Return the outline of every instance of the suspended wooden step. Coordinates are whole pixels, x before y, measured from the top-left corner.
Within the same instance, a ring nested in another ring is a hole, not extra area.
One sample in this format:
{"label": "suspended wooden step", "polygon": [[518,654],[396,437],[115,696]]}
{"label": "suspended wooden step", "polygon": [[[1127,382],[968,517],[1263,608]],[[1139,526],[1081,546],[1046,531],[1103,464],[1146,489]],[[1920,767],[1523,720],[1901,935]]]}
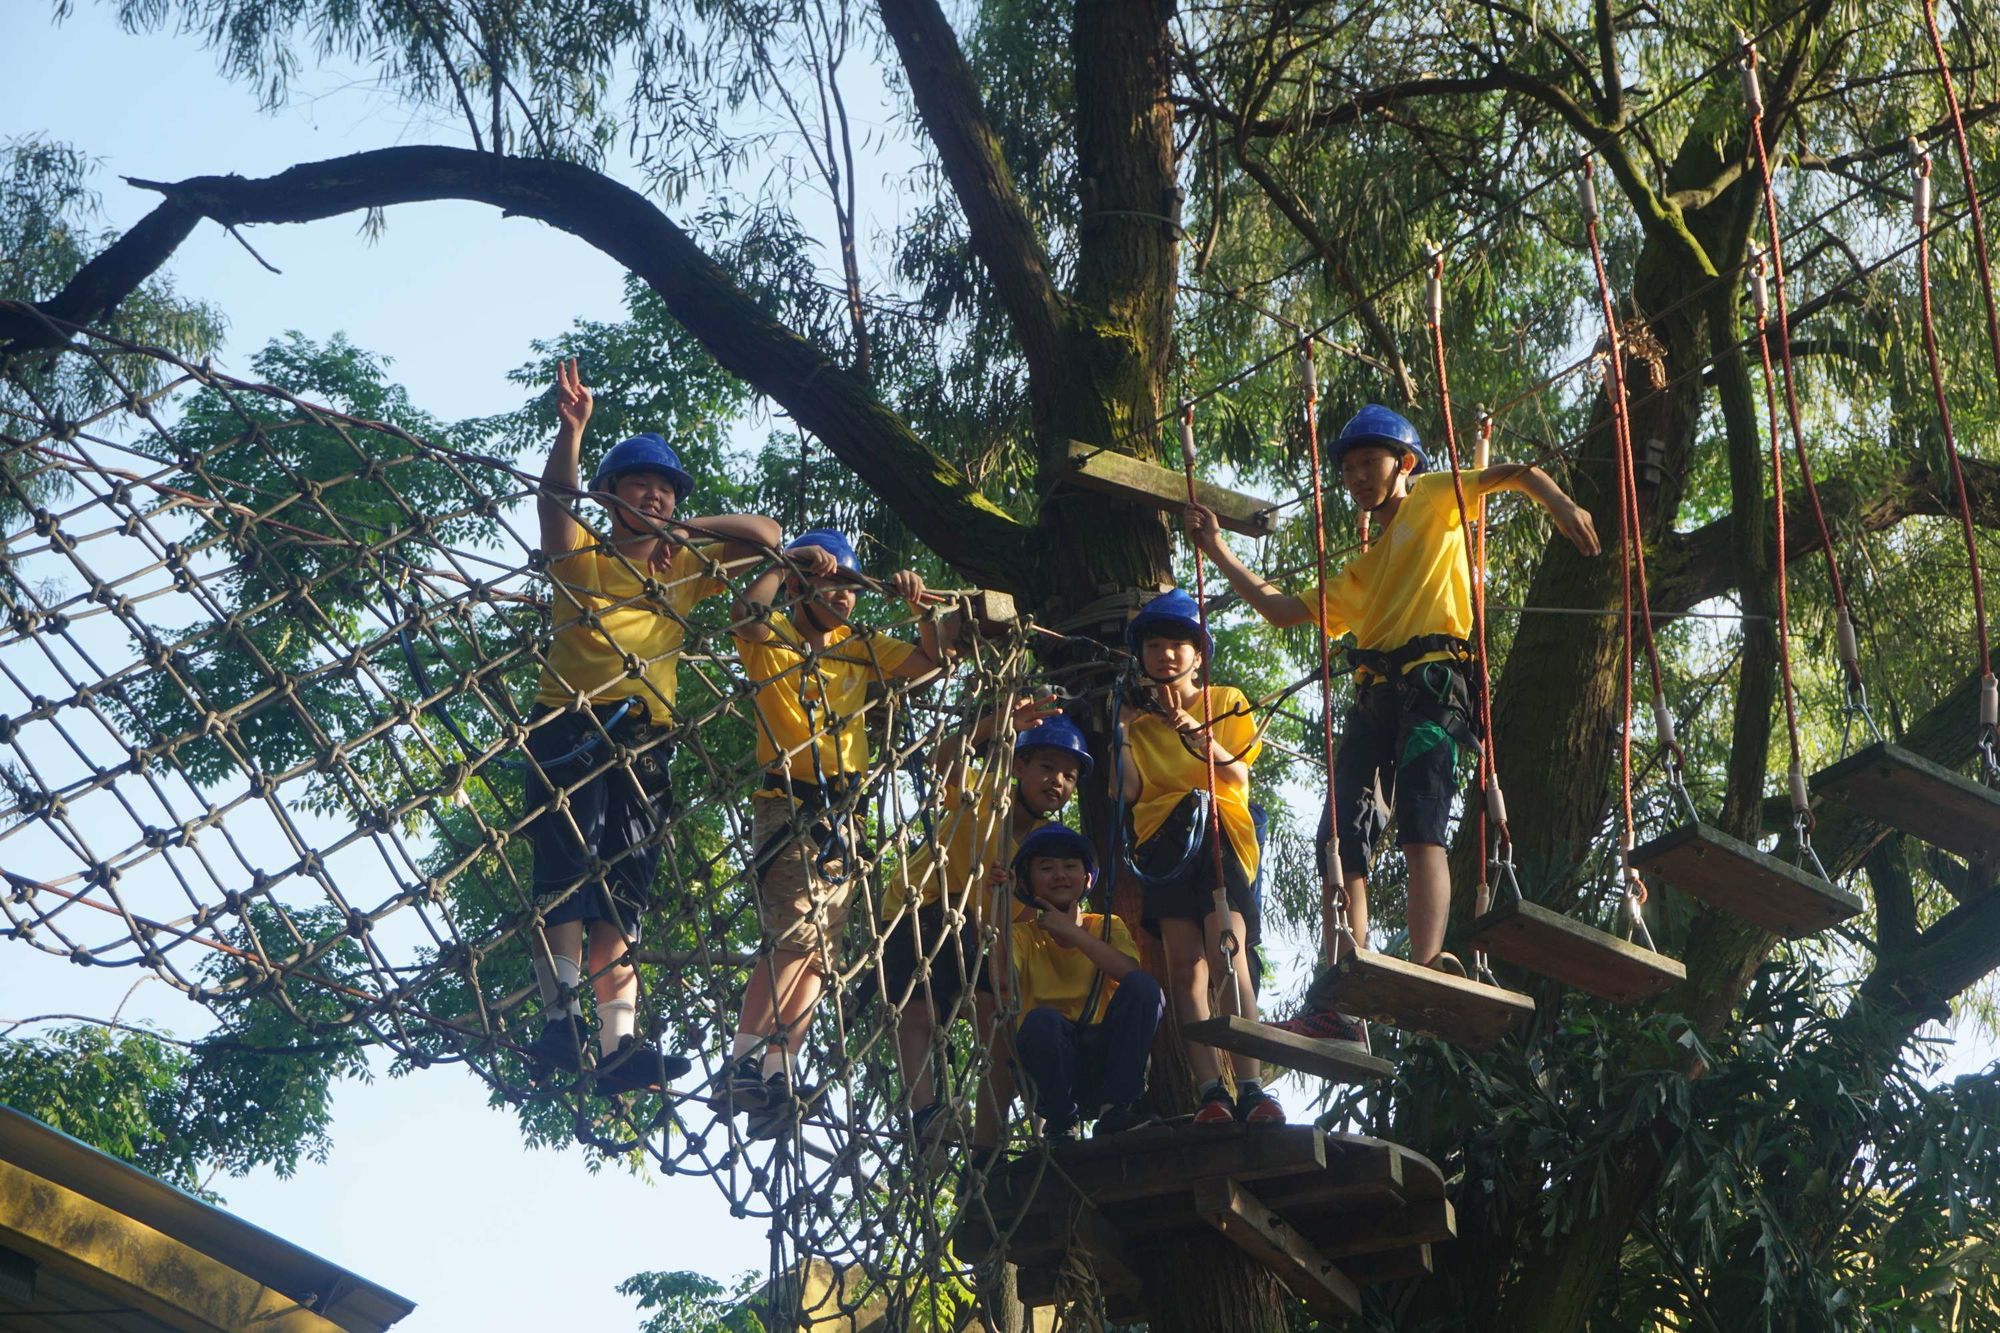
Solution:
{"label": "suspended wooden step", "polygon": [[1034,1153],[1001,1167],[988,1178],[984,1203],[966,1203],[952,1241],[958,1257],[975,1262],[1000,1254],[1017,1265],[1021,1300],[1030,1306],[1054,1303],[1066,1258],[1071,1252],[1090,1264],[1114,1321],[1140,1318],[1141,1256],[1184,1242],[1213,1244],[1218,1232],[1269,1268],[1310,1307],[1326,1318],[1348,1318],[1358,1307],[1358,1287],[1429,1273],[1432,1245],[1455,1236],[1455,1216],[1436,1165],[1398,1145],[1362,1136],[1330,1135],[1309,1125],[1268,1128],[1194,1126],[1184,1122],[1064,1147],[1053,1170]]}
{"label": "suspended wooden step", "polygon": [[1414,964],[1368,950],[1350,951],[1316,987],[1316,1000],[1342,1012],[1416,1033],[1433,1035],[1476,1052],[1491,1048],[1533,1012],[1533,1001],[1524,994]]}
{"label": "suspended wooden step", "polygon": [[1858,913],[1864,905],[1857,895],[1705,825],[1694,822],[1634,849],[1631,864],[1670,886],[1782,936],[1795,939],[1831,927]]}
{"label": "suspended wooden step", "polygon": [[[1107,448],[1079,441],[1069,441],[1062,480],[1156,510],[1177,512],[1186,506],[1188,485],[1182,471],[1160,466]],[[1263,537],[1276,532],[1279,512],[1273,502],[1198,480],[1194,491],[1200,503],[1212,510],[1223,528],[1248,536]]]}
{"label": "suspended wooden step", "polygon": [[1453,940],[1461,953],[1479,951],[1597,997],[1619,1003],[1637,1004],[1657,996],[1686,979],[1684,965],[1655,951],[1584,924],[1525,899],[1516,898],[1476,919]]}
{"label": "suspended wooden step", "polygon": [[1810,785],[1816,794],[1973,862],[2000,857],[2000,793],[1901,747],[1881,741],[1816,774]]}
{"label": "suspended wooden step", "polygon": [[1385,1078],[1394,1072],[1391,1063],[1370,1054],[1353,1044],[1306,1037],[1232,1014],[1184,1025],[1181,1033],[1187,1040],[1240,1054],[1334,1082],[1353,1083]]}

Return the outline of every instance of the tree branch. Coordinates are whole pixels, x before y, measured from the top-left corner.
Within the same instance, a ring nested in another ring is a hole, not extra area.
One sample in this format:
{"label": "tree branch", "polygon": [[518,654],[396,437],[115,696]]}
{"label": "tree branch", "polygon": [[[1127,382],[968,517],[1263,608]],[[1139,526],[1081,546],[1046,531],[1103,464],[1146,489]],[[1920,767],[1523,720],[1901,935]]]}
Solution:
{"label": "tree branch", "polygon": [[[1654,610],[1683,611],[1730,591],[1737,583],[1731,547],[1737,519],[1732,513],[1691,532],[1667,536],[1650,558]],[[1957,513],[1949,479],[1934,477],[1928,468],[1913,464],[1891,477],[1883,488],[1867,496],[1858,495],[1848,482],[1832,478],[1818,487],[1831,526],[1836,530],[1858,526],[1863,532],[1880,532],[1914,516],[1949,516]],[[2000,529],[2000,465],[1975,459],[1962,460],[1976,524]],[[1818,553],[1820,546],[1807,497],[1799,489],[1787,495],[1787,563]]]}
{"label": "tree branch", "polygon": [[[658,292],[672,315],[726,368],[774,400],[877,492],[925,543],[966,576],[993,588],[1025,589],[1032,566],[1026,530],[981,495],[857,379],[792,330],[770,317],[653,204],[623,184],[576,164],[441,147],[399,147],[301,165],[269,178],[199,177],[175,183],[132,182],[165,194],[167,202],[99,256],[41,310],[80,323],[109,310],[164,262],[200,217],[227,225],[307,222],[370,208],[449,198],[481,202],[570,232],[623,265]],[[0,317],[0,336],[47,340],[36,320],[26,316]]]}
{"label": "tree branch", "polygon": [[1032,380],[1045,381],[1055,362],[1064,303],[1049,274],[1049,262],[1040,237],[1013,182],[998,137],[988,119],[972,72],[937,0],[878,0],[878,11],[902,61],[917,108],[968,223],[972,247],[988,271],[1015,327]]}

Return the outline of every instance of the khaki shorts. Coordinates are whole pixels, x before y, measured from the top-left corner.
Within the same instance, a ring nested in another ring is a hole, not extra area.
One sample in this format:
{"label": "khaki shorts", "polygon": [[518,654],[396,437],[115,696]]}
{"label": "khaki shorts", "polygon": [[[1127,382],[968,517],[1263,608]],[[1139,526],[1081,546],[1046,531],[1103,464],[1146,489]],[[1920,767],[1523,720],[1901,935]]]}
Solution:
{"label": "khaki shorts", "polygon": [[835,811],[810,812],[786,796],[762,793],[752,797],[753,872],[762,929],[778,950],[816,954],[824,950],[830,961],[837,963],[851,903],[862,872],[859,824],[851,814]]}

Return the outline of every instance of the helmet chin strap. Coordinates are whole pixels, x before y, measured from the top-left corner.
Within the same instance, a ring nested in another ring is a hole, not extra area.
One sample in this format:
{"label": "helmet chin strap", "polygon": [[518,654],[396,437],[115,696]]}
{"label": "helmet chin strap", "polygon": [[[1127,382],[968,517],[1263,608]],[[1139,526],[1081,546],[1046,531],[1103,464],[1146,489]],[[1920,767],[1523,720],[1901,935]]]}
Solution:
{"label": "helmet chin strap", "polygon": [[[810,595],[800,603],[801,609],[817,631],[824,633],[829,633],[846,625],[847,621],[843,618],[832,614],[830,610],[814,596]],[[832,615],[832,623],[828,623],[828,615]]]}

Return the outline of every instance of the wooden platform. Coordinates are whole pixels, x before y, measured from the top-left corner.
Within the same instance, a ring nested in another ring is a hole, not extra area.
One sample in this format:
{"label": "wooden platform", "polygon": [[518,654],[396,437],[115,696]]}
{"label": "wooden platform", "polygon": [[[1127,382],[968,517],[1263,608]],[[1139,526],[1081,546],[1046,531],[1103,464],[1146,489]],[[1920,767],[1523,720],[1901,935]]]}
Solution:
{"label": "wooden platform", "polygon": [[[1069,441],[1062,480],[1158,510],[1177,512],[1186,506],[1187,486],[1184,473],[1089,443]],[[1214,512],[1222,528],[1253,537],[1269,536],[1279,527],[1276,503],[1198,480],[1194,491],[1200,502]]]}
{"label": "wooden platform", "polygon": [[1077,1248],[1087,1256],[1113,1319],[1136,1318],[1143,1255],[1164,1245],[1224,1237],[1270,1269],[1324,1318],[1346,1317],[1358,1307],[1357,1287],[1431,1272],[1431,1246],[1455,1236],[1455,1216],[1436,1165],[1397,1145],[1361,1136],[1329,1135],[1311,1126],[1208,1128],[1181,1122],[1057,1149],[1048,1159],[1035,1153],[1000,1168],[988,1180],[984,1205],[967,1202],[952,1241],[958,1257],[978,1262],[1000,1251],[1019,1267],[1020,1298],[1029,1306],[1052,1303],[1066,1253]]}
{"label": "wooden platform", "polygon": [[1336,1082],[1364,1082],[1392,1075],[1393,1065],[1350,1044],[1301,1036],[1231,1014],[1182,1026],[1182,1034],[1186,1039]]}
{"label": "wooden platform", "polygon": [[1653,998],[1686,979],[1685,969],[1678,961],[1523,899],[1517,899],[1474,920],[1453,942],[1460,955],[1477,950],[1589,994],[1618,1003],[1635,1004]]}
{"label": "wooden platform", "polygon": [[1634,849],[1630,862],[1643,873],[1654,876],[1668,885],[1780,935],[1795,939],[1835,925],[1858,913],[1864,905],[1856,895],[1710,827],[1696,823],[1688,825]]}
{"label": "wooden platform", "polygon": [[1315,1002],[1328,1004],[1342,1012],[1417,1033],[1433,1035],[1476,1052],[1492,1047],[1533,1013],[1534,1003],[1527,995],[1427,968],[1368,950],[1351,951],[1314,987]]}
{"label": "wooden platform", "polygon": [[1810,787],[1816,794],[1967,859],[1978,862],[2000,856],[2000,793],[1894,744],[1876,743],[1813,776]]}

